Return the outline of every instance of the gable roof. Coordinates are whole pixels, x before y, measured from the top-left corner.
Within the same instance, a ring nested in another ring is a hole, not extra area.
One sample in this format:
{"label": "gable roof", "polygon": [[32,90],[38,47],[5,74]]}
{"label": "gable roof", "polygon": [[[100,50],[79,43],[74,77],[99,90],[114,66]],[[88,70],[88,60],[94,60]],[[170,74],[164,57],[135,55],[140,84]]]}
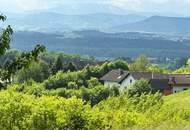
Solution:
{"label": "gable roof", "polygon": [[163,74],[159,73],[145,72],[133,72],[125,71],[121,69],[116,69],[118,70],[113,70],[109,72],[100,79],[100,80],[104,81],[108,81],[121,83],[124,80],[130,75],[136,80],[138,80],[142,79],[142,78],[146,80],[155,79],[168,79],[168,75]]}
{"label": "gable roof", "polygon": [[157,73],[149,72],[130,72],[130,73],[133,77],[134,79],[139,80],[142,78],[147,80],[156,79],[167,79],[168,77],[168,75],[166,74],[159,73],[155,72]]}
{"label": "gable roof", "polygon": [[190,74],[172,74],[170,75],[169,76],[169,84],[175,85],[173,84],[179,84],[190,85]]}
{"label": "gable roof", "polygon": [[171,89],[171,87],[168,83],[169,79],[152,79],[151,78],[150,83],[152,89],[157,91],[158,90]]}
{"label": "gable roof", "polygon": [[104,81],[108,81],[121,83],[129,74],[129,72],[128,71],[124,71],[120,69],[116,69],[118,70],[113,70],[109,72],[100,79],[100,80]]}

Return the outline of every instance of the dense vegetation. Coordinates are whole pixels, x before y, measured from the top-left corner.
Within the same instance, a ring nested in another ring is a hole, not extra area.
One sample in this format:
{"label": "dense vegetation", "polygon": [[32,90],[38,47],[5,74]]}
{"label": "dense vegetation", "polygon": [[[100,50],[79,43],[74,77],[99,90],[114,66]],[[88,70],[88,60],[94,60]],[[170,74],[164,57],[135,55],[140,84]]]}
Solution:
{"label": "dense vegetation", "polygon": [[[10,48],[10,41],[13,31],[9,25],[3,32],[0,41],[0,59],[1,63],[0,84],[1,88],[0,95],[0,129],[15,130],[25,129],[38,130],[66,130],[87,129],[91,130],[100,129],[116,129],[120,130],[129,129],[185,129],[189,129],[190,125],[189,97],[190,92],[188,91],[163,98],[159,92],[152,92],[147,81],[143,80],[139,80],[127,90],[121,92],[118,86],[112,87],[112,88],[104,86],[99,79],[108,72],[113,69],[119,69],[135,71],[146,71],[168,73],[190,73],[190,60],[182,67],[174,71],[168,70],[167,67],[163,67],[150,63],[148,59],[145,55],[140,55],[135,61],[123,60],[119,59],[117,60],[100,62],[92,58],[86,58],[75,55],[69,55],[62,53],[43,53],[46,48],[42,45],[37,45],[33,50],[28,52],[12,51],[8,51]],[[0,20],[4,20],[7,18],[1,15]]]}
{"label": "dense vegetation", "polygon": [[131,98],[127,95],[122,95],[118,97],[111,97],[104,101],[93,107],[92,107],[81,100],[74,97],[67,99],[59,97],[51,96],[45,96],[37,97],[33,95],[23,94],[8,90],[0,92],[0,114],[1,118],[0,121],[0,125],[1,129],[34,129],[38,130],[45,129],[68,129],[72,130],[77,129],[121,129],[119,130],[128,129],[166,129],[175,130],[179,129],[188,130],[190,124],[189,97],[190,93],[189,91],[167,97],[161,98],[159,94],[151,95],[142,95],[139,97],[133,97]]}

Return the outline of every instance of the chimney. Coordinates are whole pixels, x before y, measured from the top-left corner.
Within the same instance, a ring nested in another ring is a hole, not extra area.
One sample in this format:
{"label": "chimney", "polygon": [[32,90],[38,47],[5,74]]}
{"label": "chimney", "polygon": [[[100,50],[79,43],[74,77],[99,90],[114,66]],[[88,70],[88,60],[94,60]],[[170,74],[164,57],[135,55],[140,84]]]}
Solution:
{"label": "chimney", "polygon": [[125,74],[123,73],[125,72],[121,69],[119,69],[120,76],[121,75]]}

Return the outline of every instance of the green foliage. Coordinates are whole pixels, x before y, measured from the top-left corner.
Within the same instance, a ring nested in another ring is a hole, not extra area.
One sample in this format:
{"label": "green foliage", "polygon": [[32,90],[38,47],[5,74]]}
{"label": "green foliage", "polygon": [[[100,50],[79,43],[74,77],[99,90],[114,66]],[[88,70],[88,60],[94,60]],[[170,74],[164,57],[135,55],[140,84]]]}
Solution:
{"label": "green foliage", "polygon": [[[8,90],[0,92],[0,129],[34,129],[38,130],[45,129],[68,129],[72,130],[77,129],[122,129],[120,130],[129,129],[141,129],[145,130],[158,128],[159,129],[163,129],[167,128],[168,130],[179,129],[184,129],[188,128],[190,120],[189,101],[189,95],[190,91],[183,92],[166,97],[163,98],[159,93],[153,94],[143,94],[139,96],[130,97],[129,95],[125,94],[118,97],[109,97],[108,99],[101,102],[97,105],[91,107],[87,104],[81,100],[74,97],[67,99],[59,97],[53,96],[44,96],[38,97],[15,92],[14,93],[12,87]],[[102,92],[98,92],[100,88],[97,88],[97,100],[101,97]],[[30,86],[30,82],[26,85]],[[65,90],[61,90],[62,92]]]}
{"label": "green foliage", "polygon": [[175,74],[190,74],[190,66],[185,66],[183,67],[182,67],[172,72]]}
{"label": "green foliage", "polygon": [[28,68],[32,62],[37,61],[37,58],[40,53],[45,51],[45,47],[42,45],[36,45],[36,47],[30,52],[23,52],[21,55],[17,57],[13,60],[9,61],[5,64],[4,70],[1,74],[2,78],[1,79],[6,81],[11,82],[12,79],[11,79],[13,75],[15,75],[16,72],[22,69]]}
{"label": "green foliage", "polygon": [[62,71],[63,69],[63,60],[62,62],[63,56],[61,55],[59,55],[56,60],[53,66],[52,70],[52,74],[56,74],[58,71]]}
{"label": "green foliage", "polygon": [[101,84],[97,78],[93,77],[91,77],[90,80],[87,81],[87,83],[89,88],[94,88],[92,87],[97,86],[101,85]]}
{"label": "green foliage", "polygon": [[[0,56],[4,55],[7,50],[11,48],[10,47],[11,36],[13,33],[13,31],[10,25],[9,25],[4,29],[2,30],[2,34],[0,36]],[[6,20],[6,16],[0,15],[0,22],[1,20],[4,21]]]}
{"label": "green foliage", "polygon": [[69,62],[67,66],[66,67],[65,69],[64,67],[64,71],[68,72],[66,71],[68,71],[72,72],[77,70],[77,67],[73,64],[75,63]]}
{"label": "green foliage", "polygon": [[188,59],[186,64],[189,66],[190,66],[190,59]]}
{"label": "green foliage", "polygon": [[0,92],[0,111],[1,109],[0,116],[1,116],[0,123],[0,129],[33,129],[37,130],[48,129],[68,129],[72,130],[77,129],[84,129],[88,127],[89,123],[88,118],[90,117],[89,112],[89,106],[87,105],[83,105],[82,101],[75,98],[72,98],[67,100],[63,98],[49,97],[43,96],[39,98],[33,97],[35,96],[30,96],[23,94],[8,92],[4,91],[6,92]]}
{"label": "green foliage", "polygon": [[150,67],[150,63],[146,56],[144,55],[140,55],[135,61],[135,63],[131,64],[130,69],[130,70],[135,71],[145,71]]}
{"label": "green foliage", "polygon": [[48,80],[44,81],[44,85],[46,89],[54,89],[63,87],[66,88],[70,89],[69,88],[68,84],[71,82],[77,83],[75,84],[79,87],[84,85],[82,84],[86,84],[83,82],[85,82],[84,77],[84,73],[80,72],[82,71],[72,72],[68,72],[64,73],[60,71],[55,75],[51,76]]}
{"label": "green foliage", "polygon": [[101,76],[102,76],[112,70],[115,69],[129,70],[128,63],[126,61],[122,60],[115,60],[117,61],[108,62],[104,63],[102,66],[101,65],[99,69],[101,69],[99,71],[101,72],[99,72]]}
{"label": "green foliage", "polygon": [[17,72],[16,79],[16,81],[20,83],[31,79],[37,82],[42,82],[47,79],[50,75],[50,73],[49,66],[45,63],[41,61],[37,62],[35,62],[32,64],[27,68],[25,68]]}
{"label": "green foliage", "polygon": [[1,14],[0,17],[0,22],[1,20],[4,21],[6,20],[6,16],[5,16]]}
{"label": "green foliage", "polygon": [[137,95],[137,96],[142,94],[145,93],[146,93],[146,94],[151,92],[151,87],[149,83],[147,83],[149,82],[143,79],[140,80],[136,81],[135,83],[130,86],[127,90],[130,96],[131,95],[132,96]]}
{"label": "green foliage", "polygon": [[45,89],[42,85],[37,83],[32,80],[27,80],[27,81],[21,84],[13,84],[8,86],[7,89],[14,92],[18,92],[31,95],[40,96],[45,95],[47,93]]}
{"label": "green foliage", "polygon": [[164,66],[154,65],[154,64],[150,66],[147,71],[152,72],[156,72],[161,73],[165,74],[163,73],[168,74],[173,72],[166,67]]}

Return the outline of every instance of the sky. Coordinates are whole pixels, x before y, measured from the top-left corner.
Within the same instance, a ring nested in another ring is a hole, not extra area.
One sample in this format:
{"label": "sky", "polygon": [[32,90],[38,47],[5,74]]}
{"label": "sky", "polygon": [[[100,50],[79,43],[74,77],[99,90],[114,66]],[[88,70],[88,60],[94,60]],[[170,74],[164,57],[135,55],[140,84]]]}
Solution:
{"label": "sky", "polygon": [[[49,10],[54,9],[54,11],[59,10],[62,6],[65,7],[77,7],[76,5],[80,6],[85,5],[94,5],[99,6],[104,5],[104,7],[113,7],[118,8],[122,10],[128,10],[136,12],[157,12],[165,14],[167,13],[174,14],[178,14],[182,16],[190,16],[190,0],[0,0],[0,11],[3,12],[17,12],[34,11],[38,11]],[[85,11],[88,12],[88,10]]]}

